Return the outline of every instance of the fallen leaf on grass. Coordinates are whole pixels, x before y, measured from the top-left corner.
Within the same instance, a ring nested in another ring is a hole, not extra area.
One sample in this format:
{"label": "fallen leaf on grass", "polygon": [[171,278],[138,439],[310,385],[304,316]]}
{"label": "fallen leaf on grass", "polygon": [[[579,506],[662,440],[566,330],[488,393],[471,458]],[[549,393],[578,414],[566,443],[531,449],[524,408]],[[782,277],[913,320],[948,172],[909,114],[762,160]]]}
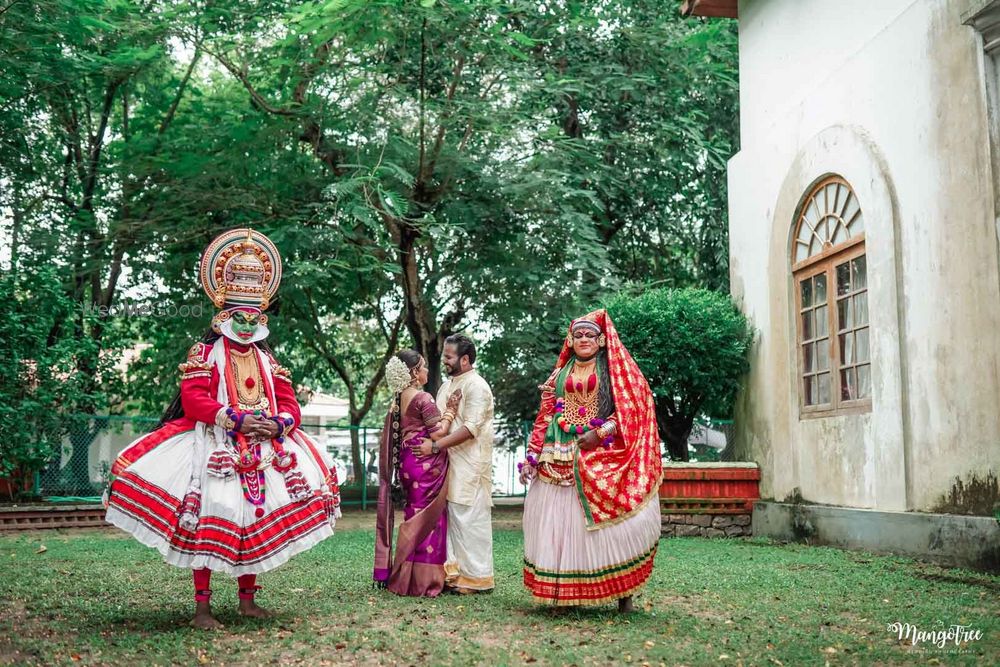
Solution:
{"label": "fallen leaf on grass", "polygon": [[208,664],[210,660],[209,656],[205,653],[201,653],[198,657],[198,662],[201,664]]}
{"label": "fallen leaf on grass", "polygon": [[650,640],[648,640],[644,642],[644,646],[646,649],[650,649],[654,647],[655,646],[655,642]]}
{"label": "fallen leaf on grass", "polygon": [[837,649],[831,646],[830,646],[823,649],[823,652],[829,654],[835,654],[837,653]]}
{"label": "fallen leaf on grass", "polygon": [[34,552],[37,554],[41,554],[46,552],[48,548],[44,545],[40,545],[38,549]]}
{"label": "fallen leaf on grass", "polygon": [[722,654],[718,656],[719,661],[720,660],[727,660],[731,657],[727,654]]}
{"label": "fallen leaf on grass", "polygon": [[346,646],[346,644],[344,643],[338,643],[335,645],[335,649],[340,650],[344,649]]}

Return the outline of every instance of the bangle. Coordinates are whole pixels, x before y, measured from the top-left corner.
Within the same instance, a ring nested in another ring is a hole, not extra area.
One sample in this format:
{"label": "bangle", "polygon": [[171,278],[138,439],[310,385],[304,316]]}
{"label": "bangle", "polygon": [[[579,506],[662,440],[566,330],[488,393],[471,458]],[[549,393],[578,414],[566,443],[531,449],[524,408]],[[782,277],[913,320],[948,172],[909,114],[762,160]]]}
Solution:
{"label": "bangle", "polygon": [[538,459],[530,452],[528,452],[525,457],[525,461],[519,462],[517,468],[519,473],[525,465],[529,465],[532,467],[537,468],[538,463]]}
{"label": "bangle", "polygon": [[454,420],[456,416],[454,412],[449,410],[446,410],[442,416],[442,419],[445,420],[450,421],[454,421]]}
{"label": "bangle", "polygon": [[437,454],[439,453],[441,449],[440,445],[436,442],[432,442],[431,446],[431,450],[432,454]]}

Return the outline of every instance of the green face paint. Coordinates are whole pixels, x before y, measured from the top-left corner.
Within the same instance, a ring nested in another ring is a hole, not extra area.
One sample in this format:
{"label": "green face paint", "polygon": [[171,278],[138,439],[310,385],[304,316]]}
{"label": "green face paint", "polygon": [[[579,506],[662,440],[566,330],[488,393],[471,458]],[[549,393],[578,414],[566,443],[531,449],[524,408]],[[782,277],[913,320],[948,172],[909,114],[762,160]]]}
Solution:
{"label": "green face paint", "polygon": [[232,330],[234,334],[239,340],[248,342],[253,339],[259,325],[258,321],[260,317],[256,314],[239,311],[233,313],[231,320],[232,322]]}

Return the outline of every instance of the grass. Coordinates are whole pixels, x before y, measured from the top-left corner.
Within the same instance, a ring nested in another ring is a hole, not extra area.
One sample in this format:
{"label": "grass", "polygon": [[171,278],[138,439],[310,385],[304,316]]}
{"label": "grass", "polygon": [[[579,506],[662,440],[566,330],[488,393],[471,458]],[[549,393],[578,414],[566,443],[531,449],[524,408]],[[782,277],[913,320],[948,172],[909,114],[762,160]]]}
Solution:
{"label": "grass", "polygon": [[[409,599],[371,590],[372,514],[348,514],[334,537],[261,578],[260,602],[278,614],[274,620],[252,621],[235,615],[235,580],[220,576],[213,580],[215,610],[226,629],[212,634],[187,627],[192,609],[190,574],[163,564],[157,553],[113,530],[42,531],[0,536],[0,664],[381,664],[422,665],[621,664],[712,665],[993,664],[1000,653],[1000,577],[933,566],[906,559],[798,545],[777,545],[764,540],[663,539],[651,582],[637,602],[638,612],[622,617],[610,607],[560,613],[534,607],[520,582],[522,540],[516,513],[497,508],[494,545],[497,588],[490,596]],[[982,631],[982,638],[959,647],[914,646],[886,630],[894,620],[931,630],[959,623]]]}

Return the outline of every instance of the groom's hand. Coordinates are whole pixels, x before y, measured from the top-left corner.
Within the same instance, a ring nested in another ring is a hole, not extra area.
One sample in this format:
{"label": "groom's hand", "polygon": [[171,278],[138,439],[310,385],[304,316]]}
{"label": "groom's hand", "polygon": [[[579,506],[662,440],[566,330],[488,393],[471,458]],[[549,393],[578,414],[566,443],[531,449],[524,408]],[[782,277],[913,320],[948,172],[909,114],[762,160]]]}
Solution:
{"label": "groom's hand", "polygon": [[415,456],[430,456],[432,453],[432,441],[428,439],[423,439],[421,444],[413,446],[411,449]]}
{"label": "groom's hand", "polygon": [[591,450],[596,448],[600,445],[601,439],[596,430],[591,430],[586,433],[577,439],[578,446],[582,450]]}

